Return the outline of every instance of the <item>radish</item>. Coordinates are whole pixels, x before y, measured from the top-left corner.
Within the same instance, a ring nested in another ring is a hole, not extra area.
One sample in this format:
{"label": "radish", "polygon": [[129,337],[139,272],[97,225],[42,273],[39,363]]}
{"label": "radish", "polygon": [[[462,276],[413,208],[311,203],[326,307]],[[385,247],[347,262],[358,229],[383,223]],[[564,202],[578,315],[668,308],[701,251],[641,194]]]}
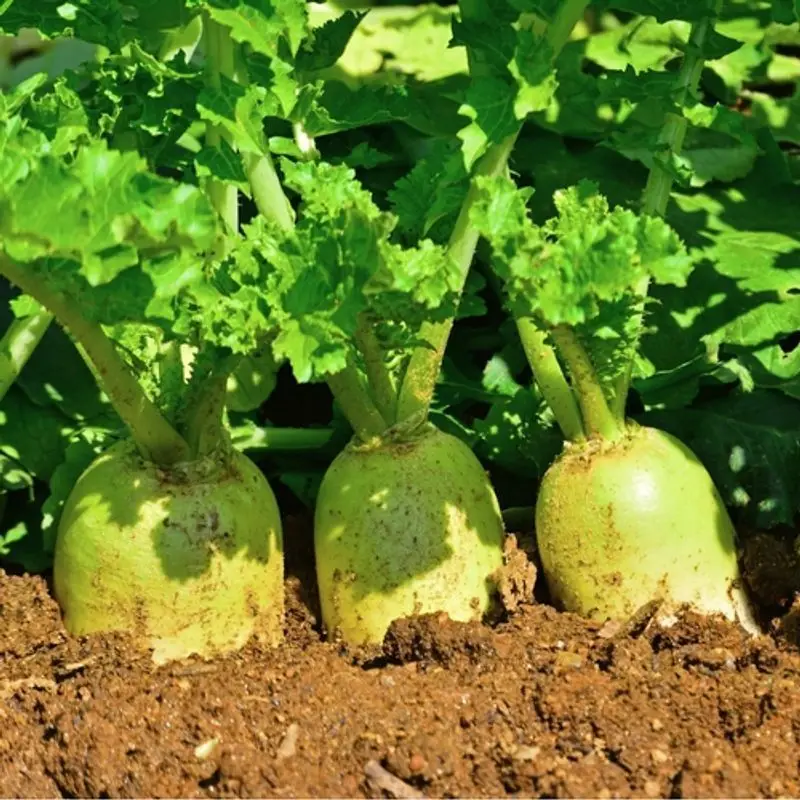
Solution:
{"label": "radish", "polygon": [[422,613],[446,612],[452,620],[465,621],[478,618],[488,610],[495,590],[493,574],[502,566],[503,530],[499,507],[488,478],[474,455],[461,440],[428,426],[412,437],[396,442],[378,439],[368,444],[353,442],[339,455],[327,472],[319,493],[315,522],[315,543],[319,589],[325,625],[351,642],[381,641],[391,620]]}
{"label": "radish", "polygon": [[130,439],[113,446],[93,462],[76,483],[63,510],[54,556],[54,593],[63,611],[65,627],[74,635],[113,630],[125,630],[148,642],[158,663],[196,653],[206,655],[238,649],[253,636],[273,645],[283,637],[283,565],[280,517],[273,493],[259,469],[246,456],[231,450],[164,468],[144,458]]}
{"label": "radish", "polygon": [[[205,656],[239,647],[252,636],[276,645],[283,637],[283,557],[281,523],[274,494],[254,463],[233,448],[223,420],[229,382],[245,355],[264,344],[250,336],[227,347],[214,339],[216,313],[235,314],[237,301],[219,290],[220,276],[235,269],[235,252],[248,246],[239,229],[237,186],[211,177],[200,187],[157,176],[138,153],[112,151],[104,141],[84,135],[51,141],[19,115],[5,119],[0,130],[0,167],[8,179],[0,191],[0,273],[41,304],[43,328],[52,316],[71,335],[127,429],[128,438],[98,457],[77,480],[62,512],[55,545],[54,586],[68,632],[76,635],[113,630],[128,631],[160,661],[198,653]],[[218,86],[237,48],[228,29],[206,19],[204,33],[207,85]],[[228,139],[226,131],[211,122],[204,127],[210,147]],[[19,88],[20,104],[41,85],[37,79]],[[266,158],[250,155],[245,160],[254,170]]]}
{"label": "radish", "polygon": [[[465,444],[433,427],[428,418],[445,351],[479,236],[469,217],[478,195],[474,186],[467,191],[446,248],[424,239],[414,247],[401,247],[391,239],[397,219],[380,211],[348,170],[310,163],[293,164],[283,161],[286,186],[302,197],[296,224],[278,250],[267,256],[277,274],[294,275],[272,310],[285,326],[275,341],[275,357],[290,359],[299,380],[325,379],[355,432],[352,443],[331,465],[321,485],[315,518],[316,565],[323,621],[327,629],[353,644],[380,643],[394,619],[440,611],[459,621],[480,619],[495,600],[497,571],[502,567],[504,530],[497,499],[479,461]],[[545,64],[553,61],[586,8],[584,0],[567,0],[520,50],[521,59],[535,51]],[[476,150],[469,134],[465,134],[464,157],[474,176],[495,177],[505,169],[522,120],[529,110],[526,99],[520,119],[507,134],[486,140]],[[467,43],[471,77],[479,94],[485,83],[497,87],[485,63],[495,58],[491,42],[482,37]],[[480,29],[487,13],[495,25],[492,9],[466,1],[460,11],[474,31]],[[503,32],[514,35],[511,22],[520,12],[510,8]],[[523,78],[508,87],[512,95],[530,88]],[[300,302],[300,285],[316,299]],[[511,78],[503,64],[504,80]]]}
{"label": "radish", "polygon": [[389,352],[412,352],[404,326],[410,319],[448,309],[460,285],[454,264],[444,249],[427,242],[416,248],[400,248],[388,239],[394,219],[379,210],[348,168],[309,163],[283,164],[286,186],[301,195],[296,224],[279,239],[267,230],[260,251],[281,288],[268,296],[282,330],[272,345],[277,359],[289,359],[299,380],[325,379],[354,430],[353,440],[329,467],[320,486],[315,515],[315,555],[323,621],[327,630],[352,644],[379,643],[394,619],[442,611],[459,620],[479,619],[489,608],[496,590],[494,576],[503,563],[503,526],[497,499],[480,462],[463,442],[428,423],[426,410],[400,417],[401,386]]}
{"label": "radish", "polygon": [[517,189],[508,177],[481,181],[483,200],[472,217],[491,243],[493,265],[504,281],[525,351],[541,390],[568,441],[563,452],[544,474],[536,507],[536,535],[543,568],[553,600],[564,609],[601,620],[628,617],[648,602],[659,601],[665,618],[684,604],[703,614],[720,613],[753,629],[752,613],[740,579],[734,528],[717,490],[702,464],[686,446],[666,433],[629,422],[625,416],[628,375],[641,333],[644,290],[649,280],[683,286],[692,265],[680,239],[662,220],[618,208],[611,210],[592,184],[584,183],[555,195],[558,216],[539,228],[529,218],[526,205],[530,191]]}
{"label": "radish", "polygon": [[661,431],[637,425],[626,418],[626,401],[644,322],[650,282],[684,287],[693,263],[676,233],[664,221],[677,161],[689,125],[683,109],[693,103],[720,4],[715,2],[692,26],[680,70],[676,74],[642,200],[642,214],[610,207],[595,185],[585,182],[555,194],[556,217],[539,227],[530,220],[526,205],[531,190],[519,190],[507,176],[479,179],[482,198],[473,211],[472,221],[489,240],[494,268],[505,284],[509,305],[536,382],[567,440],[563,452],[543,476],[536,506],[536,535],[544,572],[554,601],[565,609],[596,619],[625,618],[647,603],[659,602],[663,620],[683,605],[705,614],[719,613],[753,631],[758,629],[739,573],[735,529],[713,481],[696,456],[680,441]]}

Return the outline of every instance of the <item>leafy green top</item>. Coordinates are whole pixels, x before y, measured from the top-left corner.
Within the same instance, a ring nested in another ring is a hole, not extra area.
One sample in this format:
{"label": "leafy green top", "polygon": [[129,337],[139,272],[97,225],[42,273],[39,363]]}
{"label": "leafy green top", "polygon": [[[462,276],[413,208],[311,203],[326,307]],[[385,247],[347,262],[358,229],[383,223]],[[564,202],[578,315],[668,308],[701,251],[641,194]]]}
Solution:
{"label": "leafy green top", "polygon": [[285,185],[301,197],[295,226],[287,231],[261,218],[244,227],[246,239],[215,277],[216,292],[200,297],[207,323],[206,337],[235,352],[248,352],[266,339],[272,339],[276,357],[290,361],[299,380],[320,379],[342,370],[362,357],[354,338],[363,325],[379,333],[386,348],[402,350],[416,343],[415,335],[423,320],[453,313],[456,289],[454,266],[441,247],[427,241],[406,249],[390,240],[397,218],[378,209],[372,197],[355,178],[353,169],[316,162],[282,162]]}
{"label": "leafy green top", "polygon": [[684,287],[693,264],[677,234],[662,219],[640,215],[619,207],[612,209],[593,183],[585,181],[554,195],[557,215],[539,227],[532,222],[526,205],[532,191],[518,188],[509,178],[499,178],[479,181],[481,196],[471,220],[491,245],[493,267],[504,282],[510,309],[515,318],[531,318],[543,332],[569,327],[578,337],[606,388],[628,368],[636,352],[642,328],[639,313],[648,281]]}

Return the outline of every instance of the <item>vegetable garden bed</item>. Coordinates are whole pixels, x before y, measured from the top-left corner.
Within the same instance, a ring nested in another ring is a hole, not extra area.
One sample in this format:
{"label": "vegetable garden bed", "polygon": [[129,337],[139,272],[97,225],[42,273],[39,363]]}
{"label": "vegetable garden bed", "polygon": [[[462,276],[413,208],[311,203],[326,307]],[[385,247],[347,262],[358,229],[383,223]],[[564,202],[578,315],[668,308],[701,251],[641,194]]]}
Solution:
{"label": "vegetable garden bed", "polygon": [[800,787],[800,0],[477,0],[405,6],[293,0],[6,0],[0,4],[0,439],[0,796],[798,796]]}
{"label": "vegetable garden bed", "polygon": [[751,639],[729,623],[690,617],[663,631],[645,617],[626,627],[590,623],[542,604],[522,606],[498,625],[456,624],[431,617],[395,626],[382,648],[354,652],[321,639],[309,552],[310,526],[294,519],[288,525],[287,640],[279,650],[252,646],[235,655],[207,662],[193,659],[158,668],[119,636],[95,636],[78,642],[65,634],[57,608],[42,578],[2,576],[0,584],[5,625],[0,636],[0,794],[5,796],[330,797],[494,796],[627,797],[793,797],[800,793],[798,740],[800,712],[799,614],[789,615],[774,635]]}

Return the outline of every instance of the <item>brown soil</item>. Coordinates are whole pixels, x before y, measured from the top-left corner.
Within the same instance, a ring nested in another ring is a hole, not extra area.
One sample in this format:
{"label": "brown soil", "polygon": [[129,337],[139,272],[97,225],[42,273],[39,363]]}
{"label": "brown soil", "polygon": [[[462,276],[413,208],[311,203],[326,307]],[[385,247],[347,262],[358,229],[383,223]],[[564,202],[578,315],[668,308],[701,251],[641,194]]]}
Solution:
{"label": "brown soil", "polygon": [[[492,628],[429,617],[395,624],[380,651],[355,653],[322,640],[315,619],[316,598],[303,592],[314,583],[308,564],[291,560],[287,592],[287,643],[274,651],[253,646],[238,654],[210,662],[188,661],[157,668],[120,636],[68,639],[44,578],[0,574],[0,796],[181,796],[380,797],[522,795],[533,796],[743,797],[800,795],[800,609],[789,613],[773,635],[750,640],[729,623],[686,617],[667,630],[643,617],[628,626],[592,624],[542,605],[522,605]],[[294,534],[286,540],[308,545],[307,538]]]}

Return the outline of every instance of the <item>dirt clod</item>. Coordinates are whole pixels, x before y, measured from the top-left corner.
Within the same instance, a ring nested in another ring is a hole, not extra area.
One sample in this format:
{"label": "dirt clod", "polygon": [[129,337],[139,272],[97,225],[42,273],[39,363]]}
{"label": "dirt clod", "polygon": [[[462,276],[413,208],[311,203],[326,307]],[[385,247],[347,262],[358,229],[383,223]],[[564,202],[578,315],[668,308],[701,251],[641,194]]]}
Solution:
{"label": "dirt clod", "polygon": [[513,613],[522,605],[529,604],[533,602],[537,576],[537,569],[534,563],[527,554],[518,544],[516,535],[510,533],[506,538],[504,544],[504,564],[493,576],[497,587],[500,603],[506,612]]}

